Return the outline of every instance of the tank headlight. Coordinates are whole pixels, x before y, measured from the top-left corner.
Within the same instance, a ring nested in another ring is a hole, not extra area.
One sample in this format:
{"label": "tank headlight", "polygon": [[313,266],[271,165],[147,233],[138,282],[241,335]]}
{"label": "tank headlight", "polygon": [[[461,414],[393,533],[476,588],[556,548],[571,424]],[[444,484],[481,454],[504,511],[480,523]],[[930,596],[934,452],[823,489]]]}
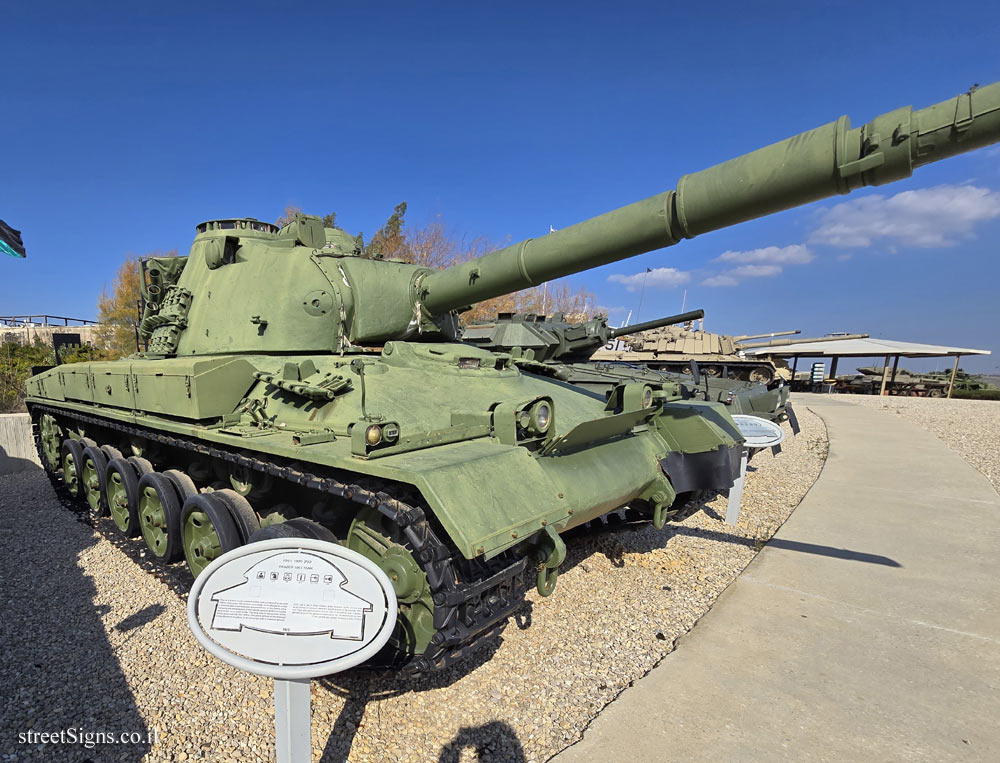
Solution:
{"label": "tank headlight", "polygon": [[647,386],[644,390],[642,400],[642,407],[647,408],[651,407],[653,399],[653,392],[652,388]]}
{"label": "tank headlight", "polygon": [[540,402],[533,407],[531,413],[531,423],[533,428],[540,434],[544,434],[548,429],[551,422],[551,408],[549,404],[545,402]]}
{"label": "tank headlight", "polygon": [[531,424],[531,413],[527,410],[522,410],[518,415],[517,421],[519,426],[523,429],[528,429]]}
{"label": "tank headlight", "polygon": [[382,429],[378,424],[373,424],[368,426],[365,433],[365,438],[368,445],[373,446],[377,445],[382,440]]}

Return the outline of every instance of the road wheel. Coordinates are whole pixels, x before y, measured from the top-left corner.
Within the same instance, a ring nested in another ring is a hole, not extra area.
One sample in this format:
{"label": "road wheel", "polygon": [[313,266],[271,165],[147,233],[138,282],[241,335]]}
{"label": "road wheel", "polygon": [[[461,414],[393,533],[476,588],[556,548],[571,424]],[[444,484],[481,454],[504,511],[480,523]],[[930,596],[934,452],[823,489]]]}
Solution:
{"label": "road wheel", "polygon": [[61,451],[61,463],[63,474],[63,479],[67,492],[72,498],[77,499],[82,496],[82,486],[80,473],[83,459],[83,447],[78,440],[68,439],[63,440]]}
{"label": "road wheel", "polygon": [[105,483],[108,460],[106,455],[100,447],[89,446],[82,451],[80,475],[81,488],[83,496],[89,505],[92,516],[98,518],[105,516],[107,512],[106,488]]}
{"label": "road wheel", "polygon": [[165,470],[164,474],[170,481],[176,490],[180,499],[182,506],[189,497],[198,494],[198,490],[190,477],[182,471],[174,469]]}
{"label": "road wheel", "polygon": [[193,494],[185,500],[181,513],[181,532],[184,555],[188,566],[193,576],[197,577],[212,561],[228,551],[244,545],[226,503],[219,497],[218,493]]}
{"label": "road wheel", "polygon": [[250,537],[261,527],[258,516],[249,503],[243,496],[232,490],[224,489],[212,493],[227,507],[243,543],[248,542]]}
{"label": "road wheel", "polygon": [[768,384],[773,380],[773,374],[770,369],[760,367],[751,369],[749,376],[750,381],[758,382]]}
{"label": "road wheel", "polygon": [[113,522],[117,528],[125,537],[132,538],[140,534],[139,518],[137,509],[139,475],[134,465],[128,459],[111,459],[106,468],[105,484],[108,504]]}
{"label": "road wheel", "polygon": [[121,459],[124,457],[121,451],[113,446],[109,445],[101,445],[100,448],[104,453],[108,462],[116,458]]}
{"label": "road wheel", "polygon": [[181,537],[181,503],[177,492],[169,478],[159,472],[150,472],[142,476],[139,481],[138,511],[142,535],[154,559],[163,564],[168,564],[178,559],[183,553]]}

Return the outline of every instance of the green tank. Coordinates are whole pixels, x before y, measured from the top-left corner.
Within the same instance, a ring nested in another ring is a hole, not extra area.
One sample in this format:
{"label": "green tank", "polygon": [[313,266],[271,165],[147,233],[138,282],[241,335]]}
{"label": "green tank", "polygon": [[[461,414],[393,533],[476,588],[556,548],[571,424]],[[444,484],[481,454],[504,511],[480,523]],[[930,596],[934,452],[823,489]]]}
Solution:
{"label": "green tank", "polygon": [[788,388],[781,384],[772,389],[763,384],[733,380],[703,374],[685,375],[655,370],[639,364],[591,361],[591,355],[620,336],[702,318],[705,312],[698,310],[621,328],[611,328],[603,315],[574,324],[558,313],[551,316],[504,313],[491,321],[469,325],[463,329],[463,340],[494,352],[510,352],[521,371],[556,378],[606,397],[617,385],[628,382],[679,383],[683,398],[723,403],[731,413],[760,416],[773,421],[785,421],[788,417]]}
{"label": "green tank", "polygon": [[917,112],[901,108],[854,129],[845,118],[680,179],[677,188],[561,230],[437,271],[407,263],[361,256],[353,237],[302,214],[281,228],[249,218],[202,222],[187,257],[148,259],[144,269],[146,351],[120,361],[82,363],[49,369],[27,380],[26,398],[44,465],[61,490],[111,518],[122,535],[143,537],[151,558],[168,565],[185,558],[195,575],[223,551],[262,537],[307,535],[338,541],[376,561],[394,582],[401,611],[390,647],[393,659],[421,672],[443,667],[500,627],[522,606],[526,578],[550,594],[566,550],[560,534],[626,505],[662,527],[679,492],[730,487],[738,464],[742,440],[724,405],[682,398],[678,384],[620,383],[605,401],[567,384],[520,371],[509,353],[493,353],[459,341],[458,311],[471,304],[821,198],[907,177],[914,167],[1000,140],[1000,82]]}
{"label": "green tank", "polygon": [[[946,397],[951,374],[922,374],[911,372],[903,368],[897,368],[895,373],[890,365],[886,382],[886,392],[890,395],[939,398]],[[857,367],[858,375],[837,376],[837,391],[861,394],[880,394],[885,366]]]}

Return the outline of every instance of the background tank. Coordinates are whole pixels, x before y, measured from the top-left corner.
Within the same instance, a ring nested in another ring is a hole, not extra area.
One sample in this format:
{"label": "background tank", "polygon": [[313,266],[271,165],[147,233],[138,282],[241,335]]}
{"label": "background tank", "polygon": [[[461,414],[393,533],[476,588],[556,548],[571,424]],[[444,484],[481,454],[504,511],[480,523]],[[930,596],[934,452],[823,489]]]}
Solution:
{"label": "background tank", "polygon": [[[951,374],[918,374],[899,367],[893,377],[891,365],[886,383],[886,392],[891,395],[897,395],[941,398],[946,397]],[[858,375],[837,376],[836,390],[843,392],[850,392],[860,394],[879,394],[881,387],[884,370],[883,366],[858,367]],[[956,377],[956,390],[958,387],[958,381]]]}
{"label": "background tank", "polygon": [[782,386],[770,391],[764,384],[732,380],[702,374],[698,377],[656,370],[637,364],[588,360],[595,351],[616,338],[637,330],[651,329],[701,318],[705,312],[697,310],[623,328],[611,328],[603,315],[578,323],[570,323],[559,313],[549,316],[503,313],[494,320],[470,325],[463,328],[463,339],[482,348],[498,352],[509,352],[523,371],[547,375],[603,395],[609,394],[618,384],[635,381],[678,384],[683,398],[723,403],[731,413],[762,416],[776,422],[787,419],[788,387]]}
{"label": "background tank", "polygon": [[151,557],[167,565],[184,556],[195,574],[225,549],[271,534],[335,538],[375,560],[393,579],[400,608],[392,655],[422,672],[449,664],[521,608],[525,577],[550,594],[566,550],[560,534],[625,505],[663,525],[679,492],[730,486],[742,441],[723,405],[680,399],[665,384],[619,384],[606,401],[559,381],[519,372],[511,357],[458,342],[457,310],[477,302],[827,196],[907,177],[916,166],[1000,140],[1000,83],[916,112],[901,108],[854,129],[845,118],[681,179],[677,188],[561,230],[440,270],[361,256],[352,237],[303,214],[282,228],[248,218],[202,222],[187,257],[147,262],[143,329],[149,351],[118,361],[64,365],[29,378],[26,398],[43,460],[56,485],[100,515],[108,508],[123,535],[142,535]]}
{"label": "background tank", "polygon": [[649,367],[687,374],[691,372],[691,360],[697,361],[704,373],[710,376],[770,384],[776,380],[790,382],[791,374],[784,360],[778,357],[764,355],[746,356],[742,350],[785,345],[801,342],[832,341],[836,339],[865,338],[867,334],[801,339],[782,339],[765,342],[749,342],[762,337],[776,337],[799,333],[797,330],[750,336],[733,336],[697,330],[692,327],[669,326],[628,336],[624,341],[624,347],[616,349],[601,349],[595,353],[594,360],[641,363]]}

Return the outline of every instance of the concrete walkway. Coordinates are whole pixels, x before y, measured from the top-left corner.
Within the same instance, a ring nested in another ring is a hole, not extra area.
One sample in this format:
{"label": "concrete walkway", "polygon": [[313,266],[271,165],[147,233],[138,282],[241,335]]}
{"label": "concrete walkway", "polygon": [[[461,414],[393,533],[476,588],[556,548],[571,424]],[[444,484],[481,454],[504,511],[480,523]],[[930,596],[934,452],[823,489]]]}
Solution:
{"label": "concrete walkway", "polygon": [[816,395],[796,395],[796,406],[808,406],[828,423],[831,453],[819,480],[774,538],[665,661],[601,713],[580,742],[554,758],[559,763],[582,761],[775,761],[998,761],[1000,753],[1000,498],[985,478],[929,432],[894,415]]}

